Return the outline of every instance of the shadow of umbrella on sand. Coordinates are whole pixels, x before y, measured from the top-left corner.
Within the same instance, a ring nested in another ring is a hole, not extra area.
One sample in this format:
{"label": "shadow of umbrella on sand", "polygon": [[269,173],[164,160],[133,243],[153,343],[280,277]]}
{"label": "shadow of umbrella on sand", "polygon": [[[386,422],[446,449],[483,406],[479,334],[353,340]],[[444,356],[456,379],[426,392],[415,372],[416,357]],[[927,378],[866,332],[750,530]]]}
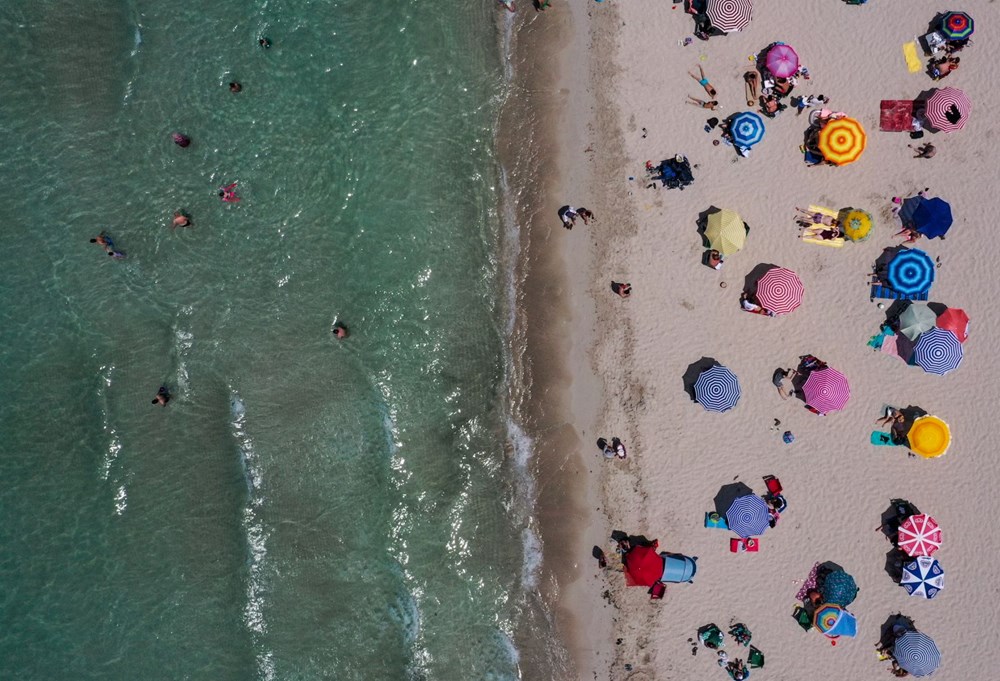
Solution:
{"label": "shadow of umbrella on sand", "polygon": [[770,263],[761,263],[756,266],[745,276],[744,285],[744,291],[750,294],[756,294],[757,285],[760,279],[770,270],[778,268],[778,266]]}
{"label": "shadow of umbrella on sand", "polygon": [[912,619],[900,613],[897,613],[888,617],[886,621],[881,625],[879,642],[885,648],[891,650],[897,636],[897,632],[901,632],[901,630],[911,631],[916,631],[915,623]]}
{"label": "shadow of umbrella on sand", "polygon": [[748,486],[740,481],[722,486],[714,499],[715,510],[720,516],[724,517],[735,500],[741,497],[754,494],[753,490]]}
{"label": "shadow of umbrella on sand", "polygon": [[684,390],[689,396],[693,402],[697,402],[695,393],[694,386],[702,372],[710,368],[722,364],[715,359],[710,357],[704,357],[689,365],[682,377]]}

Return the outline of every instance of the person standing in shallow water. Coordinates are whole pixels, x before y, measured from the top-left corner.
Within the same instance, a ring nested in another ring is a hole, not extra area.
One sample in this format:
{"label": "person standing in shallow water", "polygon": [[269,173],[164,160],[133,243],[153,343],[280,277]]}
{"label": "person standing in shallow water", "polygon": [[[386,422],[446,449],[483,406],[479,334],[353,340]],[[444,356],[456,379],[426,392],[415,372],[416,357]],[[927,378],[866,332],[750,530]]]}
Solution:
{"label": "person standing in shallow water", "polygon": [[229,83],[229,90],[233,93],[237,93],[241,92],[242,88],[241,83],[235,81]]}
{"label": "person standing in shallow water", "polygon": [[335,322],[333,329],[333,334],[336,338],[340,339],[344,339],[349,336],[349,332],[348,328],[344,324],[340,322]]}

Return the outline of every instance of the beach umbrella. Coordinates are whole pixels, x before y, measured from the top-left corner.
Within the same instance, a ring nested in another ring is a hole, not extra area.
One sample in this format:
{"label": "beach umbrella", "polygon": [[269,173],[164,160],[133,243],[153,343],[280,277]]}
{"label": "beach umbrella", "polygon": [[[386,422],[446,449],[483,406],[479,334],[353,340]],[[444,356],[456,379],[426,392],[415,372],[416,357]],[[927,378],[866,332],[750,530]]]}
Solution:
{"label": "beach umbrella", "polygon": [[835,604],[826,603],[818,607],[814,615],[814,625],[825,635],[832,638],[840,636],[854,637],[857,632],[857,622],[855,616],[850,612]]}
{"label": "beach umbrella", "polygon": [[915,453],[924,458],[936,458],[947,452],[951,442],[950,426],[938,417],[929,415],[916,418],[907,433],[909,448]]}
{"label": "beach umbrella", "polygon": [[737,378],[727,367],[720,365],[716,365],[702,372],[699,376],[694,386],[696,401],[709,411],[725,412],[736,406],[740,397],[740,386]]}
{"label": "beach umbrella", "polygon": [[769,527],[770,515],[768,507],[762,498],[753,494],[749,494],[736,498],[730,506],[725,515],[728,527],[741,537],[746,538],[757,536],[763,533]]}
{"label": "beach umbrella", "polygon": [[850,389],[846,377],[835,369],[828,367],[823,369],[817,370],[811,372],[802,388],[806,403],[822,414],[843,409],[850,396]]}
{"label": "beach umbrella", "polygon": [[897,546],[911,556],[930,556],[941,547],[942,539],[942,533],[936,521],[930,516],[926,514],[918,514],[907,517],[898,529]]}
{"label": "beach umbrella", "polygon": [[664,558],[657,552],[657,548],[655,544],[643,546],[633,546],[622,557],[626,582],[628,586],[651,586],[662,578],[665,566]]}
{"label": "beach umbrella", "polygon": [[708,216],[705,234],[713,249],[717,250],[724,255],[729,255],[741,250],[745,243],[747,233],[742,218],[733,210],[723,209]]}
{"label": "beach umbrella", "polygon": [[835,570],[827,575],[823,582],[821,593],[824,600],[828,603],[840,606],[845,607],[855,600],[858,592],[858,588],[854,579],[851,575],[842,570]]}
{"label": "beach umbrella", "polygon": [[707,0],[706,7],[706,13],[714,28],[727,33],[741,30],[750,24],[752,11],[752,0]]}
{"label": "beach umbrella", "polygon": [[929,238],[941,237],[948,232],[953,222],[952,212],[949,204],[940,198],[927,199],[923,196],[918,195],[903,200],[899,214],[903,225],[920,233]]}
{"label": "beach umbrella", "polygon": [[965,126],[972,109],[971,101],[964,91],[951,87],[945,87],[934,92],[926,102],[925,117],[932,127],[941,132],[950,132],[961,129]]}
{"label": "beach umbrella", "polygon": [[945,37],[949,40],[955,41],[967,39],[974,31],[974,21],[966,12],[952,11],[946,14],[942,20],[941,31]]}
{"label": "beach umbrella", "polygon": [[900,584],[910,595],[918,595],[928,599],[934,598],[944,587],[944,571],[937,559],[926,556],[920,556],[903,567],[903,573]]}
{"label": "beach umbrella", "polygon": [[925,676],[931,674],[940,666],[941,658],[940,652],[933,640],[924,633],[913,630],[909,630],[900,635],[895,641],[893,649],[893,657],[902,669],[917,677]]}
{"label": "beach umbrella", "polygon": [[801,281],[795,272],[782,267],[774,267],[766,272],[757,282],[756,295],[760,305],[778,315],[789,313],[801,305],[804,289]]}
{"label": "beach umbrella", "polygon": [[733,116],[729,124],[730,133],[733,144],[737,146],[749,148],[756,144],[762,140],[765,132],[763,119],[757,114],[752,112],[742,112]]}
{"label": "beach umbrella", "polygon": [[899,317],[899,331],[908,338],[912,340],[916,340],[923,333],[935,327],[937,323],[937,315],[930,309],[926,303],[914,302],[909,305],[902,313]]}
{"label": "beach umbrella", "polygon": [[866,134],[860,123],[852,118],[845,117],[827,122],[820,132],[818,144],[818,149],[826,160],[840,166],[854,162],[860,157],[866,146]]}
{"label": "beach umbrella", "polygon": [[866,240],[870,236],[873,226],[873,221],[872,217],[868,212],[858,209],[852,209],[847,211],[842,221],[841,219],[844,236],[851,241],[858,242]]}
{"label": "beach umbrella", "polygon": [[963,346],[954,333],[947,330],[935,327],[921,335],[914,349],[914,355],[915,363],[927,372],[939,375],[944,375],[957,368],[961,363],[963,356]]}
{"label": "beach umbrella", "polygon": [[768,52],[766,59],[766,66],[768,70],[774,76],[778,78],[789,78],[797,72],[799,65],[798,55],[792,47],[784,44],[779,44],[772,47]]}
{"label": "beach umbrella", "polygon": [[889,262],[886,268],[886,285],[898,293],[905,295],[914,295],[929,292],[935,277],[935,266],[933,261],[924,251],[917,249],[901,248]]}
{"label": "beach umbrella", "polygon": [[959,341],[963,343],[967,340],[969,333],[969,318],[967,314],[964,310],[957,308],[948,308],[942,314],[938,316],[936,324],[939,328],[950,330],[955,334]]}

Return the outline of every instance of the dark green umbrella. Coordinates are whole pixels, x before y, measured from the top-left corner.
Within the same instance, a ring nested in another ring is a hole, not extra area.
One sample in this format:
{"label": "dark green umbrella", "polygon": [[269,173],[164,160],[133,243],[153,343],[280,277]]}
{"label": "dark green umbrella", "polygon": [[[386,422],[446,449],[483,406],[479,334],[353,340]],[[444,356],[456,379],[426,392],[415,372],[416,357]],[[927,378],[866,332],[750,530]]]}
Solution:
{"label": "dark green umbrella", "polygon": [[845,607],[854,601],[858,592],[858,588],[853,577],[842,570],[836,570],[827,575],[822,586],[821,591],[824,601]]}

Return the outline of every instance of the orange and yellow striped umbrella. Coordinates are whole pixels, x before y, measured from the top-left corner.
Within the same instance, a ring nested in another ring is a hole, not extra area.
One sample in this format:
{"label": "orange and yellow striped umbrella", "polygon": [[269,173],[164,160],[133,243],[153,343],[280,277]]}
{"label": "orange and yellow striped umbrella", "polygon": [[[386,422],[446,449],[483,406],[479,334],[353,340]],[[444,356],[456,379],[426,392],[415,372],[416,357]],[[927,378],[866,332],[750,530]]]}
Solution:
{"label": "orange and yellow striped umbrella", "polygon": [[818,146],[820,152],[826,160],[840,166],[856,161],[864,150],[866,145],[866,134],[859,122],[854,119],[847,117],[829,121],[820,132]]}

